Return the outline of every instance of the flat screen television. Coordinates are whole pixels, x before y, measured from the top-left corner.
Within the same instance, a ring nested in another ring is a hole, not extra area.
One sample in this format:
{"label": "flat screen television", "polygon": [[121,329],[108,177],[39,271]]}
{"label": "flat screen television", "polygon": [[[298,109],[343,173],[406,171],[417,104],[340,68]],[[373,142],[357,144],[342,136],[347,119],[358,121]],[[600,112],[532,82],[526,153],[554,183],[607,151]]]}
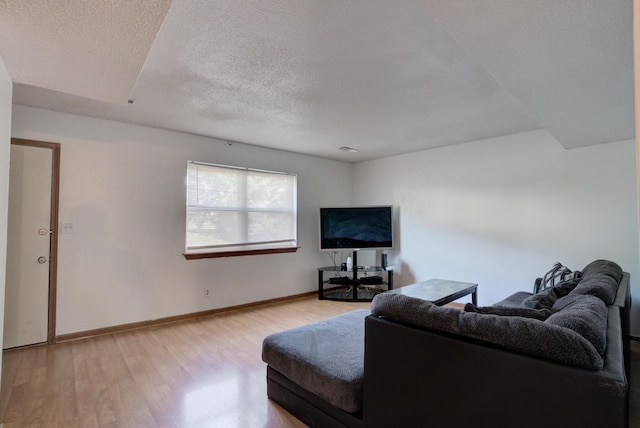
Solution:
{"label": "flat screen television", "polygon": [[354,250],[363,249],[388,249],[393,248],[393,206],[362,206],[360,207],[320,207],[320,249],[324,251]]}

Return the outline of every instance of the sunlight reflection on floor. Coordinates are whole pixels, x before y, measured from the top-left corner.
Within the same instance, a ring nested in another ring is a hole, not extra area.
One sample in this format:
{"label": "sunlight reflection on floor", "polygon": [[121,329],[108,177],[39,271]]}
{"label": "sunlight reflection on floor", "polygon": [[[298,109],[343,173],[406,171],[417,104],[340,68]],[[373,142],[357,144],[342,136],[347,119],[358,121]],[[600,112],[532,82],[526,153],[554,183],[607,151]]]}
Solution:
{"label": "sunlight reflection on floor", "polygon": [[229,428],[264,427],[268,425],[269,417],[268,403],[265,399],[265,371],[257,371],[225,370],[216,378],[210,378],[196,386],[191,390],[183,395],[179,425],[186,428],[205,427],[222,427]]}

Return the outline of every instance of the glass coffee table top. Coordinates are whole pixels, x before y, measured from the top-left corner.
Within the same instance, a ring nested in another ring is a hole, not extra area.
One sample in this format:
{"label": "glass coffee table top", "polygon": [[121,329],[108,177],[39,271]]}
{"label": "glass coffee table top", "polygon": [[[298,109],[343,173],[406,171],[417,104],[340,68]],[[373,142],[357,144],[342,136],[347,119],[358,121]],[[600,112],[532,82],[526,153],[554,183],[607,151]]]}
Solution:
{"label": "glass coffee table top", "polygon": [[477,306],[477,284],[471,283],[439,279],[432,279],[398,288],[385,292],[386,293],[400,294],[433,302],[435,304],[440,306],[454,301],[464,296],[471,294],[473,304]]}

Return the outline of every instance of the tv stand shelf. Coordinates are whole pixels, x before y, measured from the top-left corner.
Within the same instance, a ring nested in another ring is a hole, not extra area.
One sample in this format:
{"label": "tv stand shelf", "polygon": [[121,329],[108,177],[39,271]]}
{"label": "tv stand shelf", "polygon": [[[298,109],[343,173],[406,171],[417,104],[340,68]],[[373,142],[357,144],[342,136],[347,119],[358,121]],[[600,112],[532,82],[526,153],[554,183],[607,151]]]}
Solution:
{"label": "tv stand shelf", "polygon": [[[342,271],[340,266],[318,267],[318,300],[356,301],[354,302],[370,302],[380,291],[371,291],[371,289],[380,287],[384,291],[393,290],[393,270],[385,270],[378,266],[358,267],[354,266],[353,271]],[[386,281],[383,280],[381,284],[364,284],[360,281],[362,277],[358,278],[358,273],[372,273],[376,274],[380,272],[387,275]],[[324,279],[324,272],[335,273],[346,273],[352,276],[340,276],[347,279],[347,283],[330,283],[330,279]],[[324,289],[325,285],[331,288],[328,290]]]}

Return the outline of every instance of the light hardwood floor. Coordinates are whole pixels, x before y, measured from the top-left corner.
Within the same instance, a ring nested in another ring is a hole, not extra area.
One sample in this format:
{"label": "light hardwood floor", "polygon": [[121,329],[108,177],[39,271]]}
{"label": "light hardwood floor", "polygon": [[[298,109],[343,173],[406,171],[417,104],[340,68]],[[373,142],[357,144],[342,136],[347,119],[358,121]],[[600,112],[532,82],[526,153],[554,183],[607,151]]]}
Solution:
{"label": "light hardwood floor", "polygon": [[314,297],[305,297],[288,301],[234,311],[167,325],[107,335],[48,346],[40,346],[4,352],[0,396],[0,420],[5,427],[194,427],[304,427],[302,423],[266,398],[266,367],[261,358],[261,343],[266,335],[305,324],[359,308],[368,308],[371,304],[321,301]]}
{"label": "light hardwood floor", "polygon": [[[369,307],[369,303],[354,303],[319,301],[312,296],[166,325],[63,343],[4,352],[0,396],[0,421],[5,427],[200,427],[249,428],[304,427],[304,425],[266,397],[265,365],[261,359],[261,342],[266,335],[356,309]],[[640,428],[640,342],[632,342],[632,363],[630,428]]]}

